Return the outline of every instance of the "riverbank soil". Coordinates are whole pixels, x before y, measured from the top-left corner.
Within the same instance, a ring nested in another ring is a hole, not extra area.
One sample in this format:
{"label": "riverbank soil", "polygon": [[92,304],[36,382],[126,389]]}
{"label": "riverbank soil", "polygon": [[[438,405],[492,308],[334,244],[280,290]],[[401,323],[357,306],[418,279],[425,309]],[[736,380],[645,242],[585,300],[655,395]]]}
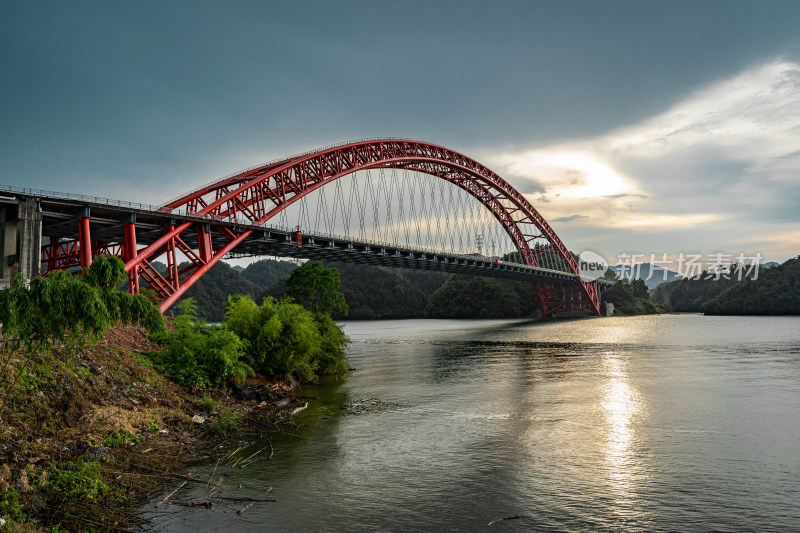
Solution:
{"label": "riverbank soil", "polygon": [[158,349],[138,327],[114,327],[95,345],[79,349],[57,346],[31,353],[4,349],[0,355],[0,530],[38,531],[56,527],[71,530],[121,530],[142,522],[136,510],[164,486],[179,480],[187,462],[196,457],[197,444],[236,428],[235,422],[245,419],[262,428],[275,424],[287,402],[270,402],[266,409],[261,396],[285,398],[288,386],[264,383],[231,390],[214,391],[201,397],[188,393],[155,371],[144,354]]}

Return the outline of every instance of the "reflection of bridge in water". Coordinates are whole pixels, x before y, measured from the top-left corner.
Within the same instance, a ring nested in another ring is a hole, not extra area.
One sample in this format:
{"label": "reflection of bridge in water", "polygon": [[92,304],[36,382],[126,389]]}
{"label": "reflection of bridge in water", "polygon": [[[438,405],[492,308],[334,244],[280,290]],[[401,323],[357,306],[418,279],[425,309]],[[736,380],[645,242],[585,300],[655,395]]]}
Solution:
{"label": "reflection of bridge in water", "polygon": [[[520,193],[486,167],[449,149],[415,141],[385,139],[348,143],[259,166],[202,187],[160,207],[84,196],[0,187],[0,200],[4,278],[8,275],[7,263],[17,261],[26,276],[49,270],[88,266],[98,253],[123,257],[133,291],[148,287],[163,299],[162,310],[166,310],[182,293],[223,257],[273,255],[441,271],[535,282],[540,306],[546,315],[563,308],[599,315],[597,285],[580,280],[576,261],[546,221]],[[156,260],[167,264],[166,273],[155,268]]]}

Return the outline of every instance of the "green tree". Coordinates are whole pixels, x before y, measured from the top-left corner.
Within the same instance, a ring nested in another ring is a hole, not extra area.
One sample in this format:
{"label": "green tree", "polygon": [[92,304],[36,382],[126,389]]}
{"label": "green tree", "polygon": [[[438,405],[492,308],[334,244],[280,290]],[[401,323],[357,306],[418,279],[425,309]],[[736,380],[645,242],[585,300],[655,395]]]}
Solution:
{"label": "green tree", "polygon": [[612,303],[614,304],[616,312],[628,314],[633,312],[635,304],[635,299],[630,285],[627,280],[621,280],[606,289],[603,293],[601,298],[603,302]]}
{"label": "green tree", "polygon": [[325,268],[320,261],[310,261],[294,270],[287,280],[287,289],[285,295],[315,313],[324,313],[329,315],[334,311],[347,312],[348,308],[344,296],[340,291],[340,282],[339,273],[336,268]]}
{"label": "green tree", "polygon": [[88,338],[99,338],[109,328],[117,324],[139,324],[153,331],[163,328],[164,324],[161,312],[143,295],[130,295],[115,288],[125,276],[124,266],[119,258],[98,256],[79,280],[66,271],[54,271],[47,276],[34,278],[26,285],[21,275],[17,276],[11,287],[0,291],[0,321],[5,337],[16,337],[31,350],[44,345],[45,341],[65,342],[75,345],[81,344]]}
{"label": "green tree", "polygon": [[631,282],[631,287],[634,298],[638,298],[649,299],[649,291],[646,285],[644,280],[636,279]]}
{"label": "green tree", "polygon": [[315,317],[316,326],[321,339],[320,348],[317,358],[317,375],[333,375],[346,373],[349,368],[348,361],[343,349],[351,342],[340,326],[334,321],[330,315],[321,315],[317,314]]}
{"label": "green tree", "polygon": [[[632,315],[664,312],[663,305],[655,304],[650,300],[648,289],[642,280],[634,280],[633,284],[625,280],[621,280],[606,289],[602,294],[601,298],[602,302],[613,303],[615,307],[615,313]],[[637,296],[639,294],[644,296]]]}
{"label": "green tree", "polygon": [[615,281],[617,280],[617,276],[615,271],[609,268],[607,268],[602,278],[611,281]]}
{"label": "green tree", "polygon": [[111,324],[139,324],[151,331],[160,331],[164,326],[164,319],[159,309],[150,301],[145,292],[133,295],[118,289],[127,276],[122,260],[117,257],[100,255],[95,258],[89,268],[82,273],[81,281],[94,288],[99,292],[99,296],[108,313],[108,318]]}

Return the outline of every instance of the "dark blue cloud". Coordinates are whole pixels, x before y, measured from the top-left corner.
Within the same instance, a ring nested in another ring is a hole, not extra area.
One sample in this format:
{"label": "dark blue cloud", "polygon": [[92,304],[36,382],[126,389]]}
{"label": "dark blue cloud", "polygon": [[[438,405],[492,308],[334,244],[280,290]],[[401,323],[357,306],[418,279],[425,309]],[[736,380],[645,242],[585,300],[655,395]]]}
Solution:
{"label": "dark blue cloud", "polygon": [[381,136],[410,136],[447,145],[468,153],[476,147],[545,143],[591,136],[660,111],[691,89],[767,56],[797,54],[800,5],[794,2],[646,2],[294,2],[270,3],[243,1],[232,3],[187,1],[99,2],[6,2],[0,27],[0,124],[0,157],[4,183],[110,195],[133,183],[156,197],[159,187],[175,191],[261,161],[346,139]]}

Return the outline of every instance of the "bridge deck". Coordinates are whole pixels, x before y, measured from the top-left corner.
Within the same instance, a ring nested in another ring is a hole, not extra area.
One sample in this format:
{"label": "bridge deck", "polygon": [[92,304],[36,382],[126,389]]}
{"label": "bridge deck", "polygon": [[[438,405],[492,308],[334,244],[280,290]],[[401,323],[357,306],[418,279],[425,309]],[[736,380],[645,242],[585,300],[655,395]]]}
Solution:
{"label": "bridge deck", "polygon": [[[42,215],[43,246],[53,239],[67,240],[74,239],[78,232],[79,219],[89,208],[91,217],[91,240],[107,243],[124,243],[124,221],[131,214],[135,215],[136,236],[139,247],[150,244],[162,236],[165,226],[187,221],[210,225],[212,229],[224,226],[236,231],[253,230],[253,234],[236,248],[231,257],[256,256],[276,256],[358,263],[403,268],[429,270],[519,280],[547,282],[553,286],[576,281],[577,276],[570,273],[497,261],[485,256],[452,254],[444,252],[409,248],[394,244],[363,241],[349,237],[301,233],[301,246],[297,246],[297,230],[215,220],[149,205],[81,195],[73,195],[0,186],[0,203],[13,203],[23,199],[33,199],[39,202]],[[196,232],[183,232],[182,238],[193,250],[198,247]],[[212,231],[214,250],[227,244],[227,239],[218,232]]]}

